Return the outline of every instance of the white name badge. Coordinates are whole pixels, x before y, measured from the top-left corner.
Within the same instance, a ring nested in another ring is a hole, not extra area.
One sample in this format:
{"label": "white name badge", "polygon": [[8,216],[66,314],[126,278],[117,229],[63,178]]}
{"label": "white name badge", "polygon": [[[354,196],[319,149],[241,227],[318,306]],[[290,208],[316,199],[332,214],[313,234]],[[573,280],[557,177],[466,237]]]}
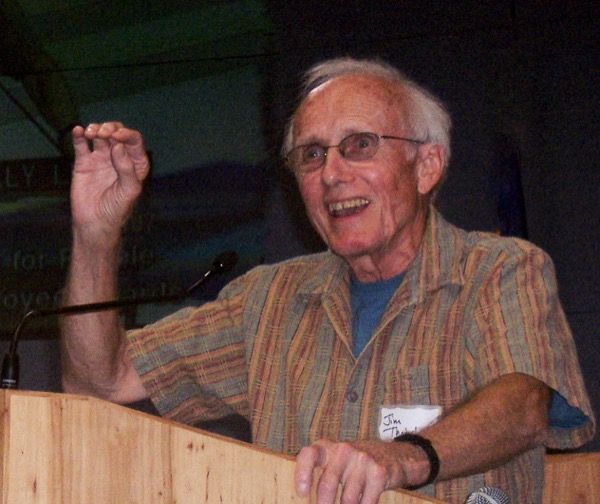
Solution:
{"label": "white name badge", "polygon": [[380,408],[379,423],[379,436],[382,441],[391,441],[396,437],[407,432],[412,433],[417,432],[430,425],[436,422],[442,413],[442,407],[430,405],[396,405],[392,406],[383,406]]}

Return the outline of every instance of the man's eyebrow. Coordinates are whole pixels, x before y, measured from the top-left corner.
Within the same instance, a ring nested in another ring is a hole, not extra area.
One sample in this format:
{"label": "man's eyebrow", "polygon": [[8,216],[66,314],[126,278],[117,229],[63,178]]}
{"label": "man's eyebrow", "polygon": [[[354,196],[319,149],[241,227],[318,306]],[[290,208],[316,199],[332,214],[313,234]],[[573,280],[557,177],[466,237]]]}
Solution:
{"label": "man's eyebrow", "polygon": [[302,141],[297,143],[294,147],[310,145],[316,144],[321,146],[325,146],[327,144],[323,140],[313,135]]}
{"label": "man's eyebrow", "polygon": [[332,140],[328,142],[314,135],[309,136],[308,138],[302,141],[297,143],[294,147],[301,146],[312,145],[316,144],[322,146],[327,146],[336,145],[349,136],[354,134],[366,132],[371,130],[358,127],[359,128],[351,126],[346,128],[342,130],[339,140],[336,142]]}

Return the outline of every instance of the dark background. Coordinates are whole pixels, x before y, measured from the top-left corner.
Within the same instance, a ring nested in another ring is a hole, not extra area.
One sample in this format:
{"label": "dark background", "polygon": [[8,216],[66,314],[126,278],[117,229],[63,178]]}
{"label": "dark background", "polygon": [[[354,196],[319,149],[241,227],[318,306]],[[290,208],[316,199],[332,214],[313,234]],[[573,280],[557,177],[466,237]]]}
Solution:
{"label": "dark background", "polygon": [[[264,255],[252,251],[249,257],[270,262],[322,247],[307,225],[292,181],[277,158],[283,124],[293,105],[300,72],[317,61],[333,56],[378,57],[390,61],[442,99],[447,105],[454,120],[452,155],[448,178],[436,204],[450,221],[468,229],[500,230],[517,221],[516,231],[547,251],[554,258],[562,302],[574,334],[586,383],[596,412],[600,417],[600,344],[597,337],[600,326],[600,187],[599,162],[600,48],[598,17],[600,10],[598,2],[516,0],[479,2],[375,1],[309,2],[247,2],[261,8],[260,45],[256,33],[245,35],[252,42],[249,49],[239,42],[228,47],[227,57],[219,58],[219,44],[211,46],[217,71],[256,64],[262,76],[259,129],[263,136],[267,157],[259,169],[263,183],[253,185],[264,205],[251,207],[252,222],[259,218],[264,228]],[[40,341],[22,344],[23,388],[58,389],[58,362],[55,341]],[[210,2],[176,2],[169,4],[194,9],[199,20],[212,7]],[[212,2],[221,6],[233,21],[243,13],[238,7],[246,2]],[[585,449],[600,450],[600,434]],[[188,74],[202,71],[193,65],[186,67]],[[239,29],[237,40],[243,40],[246,26]],[[159,74],[174,78],[170,67]],[[221,137],[221,143],[236,141]]]}

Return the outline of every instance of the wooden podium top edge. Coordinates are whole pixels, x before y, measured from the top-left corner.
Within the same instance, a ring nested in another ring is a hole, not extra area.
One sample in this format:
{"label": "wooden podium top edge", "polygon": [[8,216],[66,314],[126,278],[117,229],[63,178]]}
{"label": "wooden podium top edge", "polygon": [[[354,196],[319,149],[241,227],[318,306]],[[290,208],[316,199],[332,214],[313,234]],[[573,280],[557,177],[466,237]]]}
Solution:
{"label": "wooden podium top edge", "polygon": [[[63,399],[104,404],[108,407],[118,409],[125,411],[129,414],[144,418],[152,419],[154,421],[180,429],[201,434],[216,439],[242,447],[250,448],[253,450],[276,456],[289,461],[295,461],[295,457],[277,452],[220,434],[211,432],[166,418],[130,408],[126,405],[115,403],[93,396],[44,391],[19,390],[9,389],[0,389],[0,421],[2,421],[3,413],[9,406],[8,401],[22,397],[38,397],[41,399]],[[3,427],[0,423],[0,437],[2,434]]]}

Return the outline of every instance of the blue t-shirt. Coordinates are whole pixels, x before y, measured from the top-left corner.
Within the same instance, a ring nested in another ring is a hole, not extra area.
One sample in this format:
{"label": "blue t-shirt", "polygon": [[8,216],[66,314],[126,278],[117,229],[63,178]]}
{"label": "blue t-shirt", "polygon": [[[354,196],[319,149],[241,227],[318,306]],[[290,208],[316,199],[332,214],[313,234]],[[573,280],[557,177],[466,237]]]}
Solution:
{"label": "blue t-shirt", "polygon": [[351,295],[352,318],[353,352],[356,357],[360,354],[368,342],[375,328],[378,324],[389,301],[403,279],[404,275],[403,273],[386,280],[368,283],[364,283],[352,278],[350,287]]}
{"label": "blue t-shirt", "polygon": [[[367,283],[362,283],[352,277],[350,285],[352,316],[352,348],[354,356],[359,356],[371,337],[382,316],[389,301],[404,277],[404,272],[387,280]],[[549,426],[561,428],[576,428],[581,426],[587,421],[587,417],[579,409],[568,404],[565,398],[553,389],[549,407]]]}

